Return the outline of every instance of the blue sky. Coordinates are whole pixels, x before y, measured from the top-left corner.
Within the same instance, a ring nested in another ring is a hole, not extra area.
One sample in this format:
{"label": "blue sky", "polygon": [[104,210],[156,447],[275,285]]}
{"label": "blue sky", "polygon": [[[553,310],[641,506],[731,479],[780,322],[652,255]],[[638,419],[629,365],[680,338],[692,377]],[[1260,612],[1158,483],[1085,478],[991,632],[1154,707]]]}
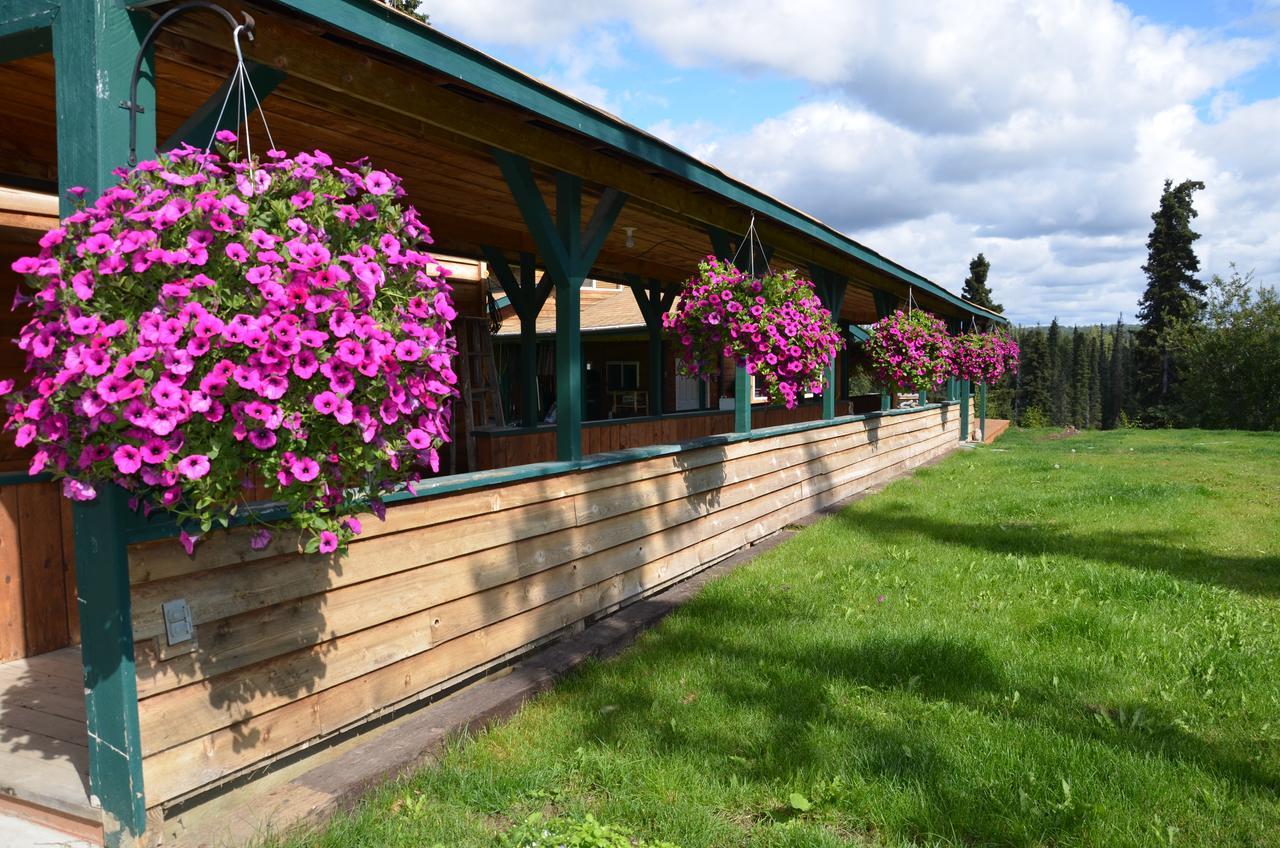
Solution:
{"label": "blue sky", "polygon": [[981,249],[992,262],[992,283],[1011,316],[1020,321],[1098,321],[1133,314],[1141,288],[1145,238],[1163,179],[1202,179],[1209,187],[1198,198],[1201,261],[1207,274],[1227,272],[1232,261],[1272,285],[1280,273],[1280,144],[1280,0],[1220,0],[1118,3],[1113,0],[924,0],[904,5],[888,0],[738,0],[652,0],[642,6],[615,0],[435,0],[428,10],[435,26],[633,123],[794,204],[946,286],[958,289],[970,258]]}

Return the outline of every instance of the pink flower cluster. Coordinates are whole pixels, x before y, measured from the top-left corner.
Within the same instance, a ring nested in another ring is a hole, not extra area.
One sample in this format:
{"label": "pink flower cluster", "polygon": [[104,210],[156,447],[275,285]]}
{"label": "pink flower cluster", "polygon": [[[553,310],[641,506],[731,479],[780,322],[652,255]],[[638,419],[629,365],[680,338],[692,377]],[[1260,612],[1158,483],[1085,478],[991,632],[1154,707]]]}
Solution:
{"label": "pink flower cluster", "polygon": [[900,310],[871,326],[869,338],[865,345],[874,375],[881,384],[895,386],[905,391],[919,392],[935,388],[954,375],[954,343],[944,323],[931,314],[918,308],[907,312]]}
{"label": "pink flower cluster", "polygon": [[815,293],[812,283],[789,271],[756,278],[710,256],[699,265],[699,273],[684,284],[676,310],[663,316],[667,334],[680,345],[679,370],[687,376],[707,378],[718,371],[720,357],[732,359],[757,377],[758,385],[771,400],[794,408],[805,392],[822,392],[826,369],[844,343],[830,315]]}
{"label": "pink flower cluster", "polygon": [[954,376],[978,383],[994,384],[1006,373],[1017,373],[1020,352],[1017,342],[1006,331],[999,330],[989,333],[966,333],[956,338],[954,344]]}
{"label": "pink flower cluster", "polygon": [[382,507],[381,495],[440,466],[438,448],[449,439],[455,348],[449,273],[422,249],[431,238],[412,207],[400,206],[400,180],[361,161],[342,168],[320,151],[292,156],[272,149],[263,161],[243,161],[226,145],[214,153],[186,147],[117,173],[121,181],[40,238],[40,253],[12,263],[35,290],[18,298],[35,312],[17,341],[26,355],[29,386],[3,385],[17,445],[34,447],[31,473],[51,470],[71,499],[92,500],[98,486],[110,480],[135,493],[135,504],[168,508],[183,522],[184,545],[235,516],[253,479],[264,479],[308,536],[307,550],[331,553],[360,531],[354,512]]}

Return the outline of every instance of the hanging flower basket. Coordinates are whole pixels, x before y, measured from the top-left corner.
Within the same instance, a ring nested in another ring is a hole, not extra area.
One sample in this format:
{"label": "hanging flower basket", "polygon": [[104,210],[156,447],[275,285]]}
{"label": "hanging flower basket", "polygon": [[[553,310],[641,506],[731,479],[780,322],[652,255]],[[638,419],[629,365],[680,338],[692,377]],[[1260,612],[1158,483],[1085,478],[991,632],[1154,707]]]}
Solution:
{"label": "hanging flower basket", "polygon": [[[117,173],[121,181],[40,238],[40,254],[13,263],[36,291],[23,299],[35,312],[19,336],[31,382],[18,390],[7,380],[8,422],[18,445],[35,448],[30,472],[52,471],[70,499],[92,500],[100,486],[113,481],[133,493],[135,506],[163,506],[182,520],[184,546],[237,515],[251,481],[260,481],[291,511],[289,522],[305,531],[307,551],[333,552],[361,530],[353,512],[382,508],[382,495],[440,465],[438,450],[447,439],[454,387],[451,289],[445,271],[423,248],[431,238],[412,207],[402,206],[399,178],[361,162],[339,168],[321,151],[290,156],[272,149],[263,162],[240,160],[231,133],[221,133],[214,153],[187,147]],[[259,532],[254,546],[265,546],[270,534]]]}
{"label": "hanging flower basket", "polygon": [[954,374],[954,344],[944,323],[933,315],[920,309],[913,309],[906,312],[899,310],[871,326],[865,348],[869,356],[872,371],[879,383],[915,393],[936,388]]}
{"label": "hanging flower basket", "polygon": [[954,356],[955,376],[978,383],[994,384],[1006,373],[1016,373],[1020,352],[1017,344],[1010,335],[1000,329],[989,333],[970,332],[956,337],[954,341]]}
{"label": "hanging flower basket", "polygon": [[810,282],[789,271],[754,277],[709,255],[699,266],[699,273],[684,284],[676,310],[663,316],[667,335],[678,344],[678,369],[682,375],[706,379],[718,372],[720,357],[730,358],[757,377],[758,387],[773,401],[793,409],[806,392],[822,392],[826,369],[844,344],[828,310],[822,304]]}

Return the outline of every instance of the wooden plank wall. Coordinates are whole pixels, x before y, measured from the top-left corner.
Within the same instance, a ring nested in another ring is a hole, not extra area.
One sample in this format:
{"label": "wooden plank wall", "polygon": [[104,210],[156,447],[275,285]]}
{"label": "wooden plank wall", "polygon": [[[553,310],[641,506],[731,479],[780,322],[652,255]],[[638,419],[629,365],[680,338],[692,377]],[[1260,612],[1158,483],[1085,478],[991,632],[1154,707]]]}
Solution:
{"label": "wooden plank wall", "polygon": [[[582,429],[583,451],[585,455],[623,450],[630,448],[664,444],[675,444],[733,431],[734,415],[731,410],[677,415],[639,420],[622,419],[601,423],[590,423]],[[478,471],[556,460],[556,435],[553,427],[534,431],[514,432],[488,431],[477,434],[477,457]],[[820,403],[803,405],[790,410],[783,407],[761,406],[752,410],[753,429],[819,420],[822,412]]]}
{"label": "wooden plank wall", "polygon": [[[664,587],[809,513],[956,448],[960,418],[953,407],[843,424],[396,505],[382,523],[368,516],[364,533],[340,560],[296,554],[296,540],[278,539],[265,551],[251,551],[244,531],[210,538],[189,559],[172,540],[135,545],[130,554],[145,784],[152,807],[181,797],[478,673],[586,620]],[[186,598],[196,623],[196,649],[189,653],[161,658],[163,600]]]}
{"label": "wooden plank wall", "polygon": [[0,486],[0,662],[47,652],[79,642],[79,621],[77,608],[70,503],[61,497],[57,484],[46,482]]}

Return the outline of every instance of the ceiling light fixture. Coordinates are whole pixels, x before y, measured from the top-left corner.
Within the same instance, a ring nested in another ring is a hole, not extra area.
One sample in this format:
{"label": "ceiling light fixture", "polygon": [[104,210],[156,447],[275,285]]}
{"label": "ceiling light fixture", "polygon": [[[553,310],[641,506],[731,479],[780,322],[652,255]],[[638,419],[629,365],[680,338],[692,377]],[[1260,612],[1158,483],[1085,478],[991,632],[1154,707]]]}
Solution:
{"label": "ceiling light fixture", "polygon": [[634,248],[636,245],[634,237],[634,233],[637,228],[635,227],[624,227],[622,228],[626,235],[625,244],[626,248]]}

